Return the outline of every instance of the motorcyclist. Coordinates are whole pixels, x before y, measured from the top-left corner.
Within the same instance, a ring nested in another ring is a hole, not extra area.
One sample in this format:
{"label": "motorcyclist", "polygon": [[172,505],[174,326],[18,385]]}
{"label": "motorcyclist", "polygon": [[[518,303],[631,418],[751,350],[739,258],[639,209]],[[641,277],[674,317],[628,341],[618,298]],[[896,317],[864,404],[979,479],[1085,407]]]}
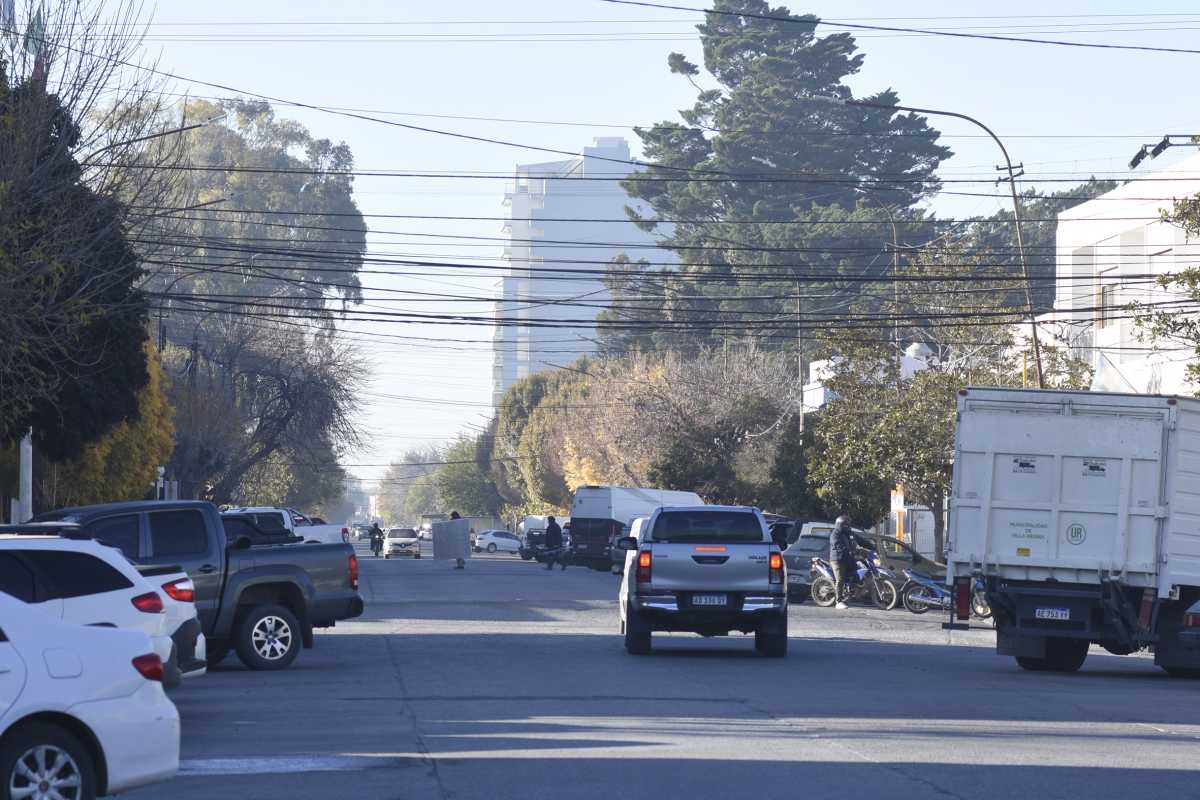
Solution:
{"label": "motorcyclist", "polygon": [[836,608],[842,610],[849,608],[844,601],[849,585],[854,579],[857,573],[856,549],[859,543],[853,532],[850,519],[844,515],[838,517],[830,537],[830,565],[834,573],[835,585]]}
{"label": "motorcyclist", "polygon": [[376,521],[370,531],[370,542],[372,551],[375,557],[379,557],[383,546],[383,532]]}

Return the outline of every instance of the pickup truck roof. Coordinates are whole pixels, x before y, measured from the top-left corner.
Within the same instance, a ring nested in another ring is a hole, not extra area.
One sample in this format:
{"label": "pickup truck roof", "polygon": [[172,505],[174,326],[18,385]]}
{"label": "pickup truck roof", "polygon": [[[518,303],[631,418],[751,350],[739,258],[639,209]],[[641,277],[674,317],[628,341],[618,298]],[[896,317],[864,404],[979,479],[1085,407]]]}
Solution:
{"label": "pickup truck roof", "polygon": [[170,510],[203,508],[213,505],[207,501],[187,500],[162,501],[158,500],[143,500],[141,501],[128,501],[58,509],[37,515],[32,522],[66,522],[83,523],[88,520],[125,512],[133,513],[149,510],[165,511]]}

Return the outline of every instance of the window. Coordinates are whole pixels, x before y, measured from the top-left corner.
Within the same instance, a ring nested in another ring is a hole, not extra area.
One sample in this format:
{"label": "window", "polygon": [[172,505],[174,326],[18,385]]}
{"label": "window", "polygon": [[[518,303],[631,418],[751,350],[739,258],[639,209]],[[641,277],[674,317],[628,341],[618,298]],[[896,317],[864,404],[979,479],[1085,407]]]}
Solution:
{"label": "window", "polygon": [[67,599],[128,589],[134,584],[120,572],[99,558],[86,553],[58,550],[27,550],[21,552],[21,557],[45,579],[49,598]]}
{"label": "window", "polygon": [[227,541],[232,542],[243,536],[253,539],[258,538],[260,532],[245,520],[237,518],[229,518],[227,517],[222,519]]}
{"label": "window", "polygon": [[103,544],[119,549],[129,559],[134,560],[138,559],[140,552],[139,540],[140,536],[139,520],[137,514],[131,514],[102,519],[88,524],[85,529],[88,536]]}
{"label": "window", "polygon": [[763,530],[757,516],[753,513],[736,511],[668,511],[660,514],[653,529],[652,539],[656,541],[689,542],[764,542]]}
{"label": "window", "polygon": [[208,552],[208,537],[202,513],[197,510],[181,510],[175,511],[154,512],[149,515],[152,549],[155,558],[204,554]]}
{"label": "window", "polygon": [[266,513],[258,513],[250,515],[256,525],[265,531],[269,532],[273,531],[286,530],[283,520],[282,512],[270,512]]}
{"label": "window", "polygon": [[808,535],[799,537],[794,545],[802,552],[820,553],[829,550],[829,536],[816,536]]}
{"label": "window", "polygon": [[36,589],[36,581],[33,573],[15,554],[7,552],[0,552],[0,590],[25,603],[32,603],[45,598],[39,598]]}

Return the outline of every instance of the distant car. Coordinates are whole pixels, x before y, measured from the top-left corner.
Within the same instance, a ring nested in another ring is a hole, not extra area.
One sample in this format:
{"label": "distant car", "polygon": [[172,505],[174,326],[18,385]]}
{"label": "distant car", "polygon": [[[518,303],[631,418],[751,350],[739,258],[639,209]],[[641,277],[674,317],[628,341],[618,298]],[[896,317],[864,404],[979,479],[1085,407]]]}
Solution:
{"label": "distant car", "polygon": [[0,591],[0,798],[65,798],[71,800],[89,800],[172,778],[179,768],[180,722],[177,710],[162,689],[163,665],[143,631],[68,624],[29,610],[26,604]]}
{"label": "distant car", "polygon": [[386,559],[393,557],[411,557],[418,560],[421,556],[420,547],[420,541],[415,530],[409,528],[392,528],[387,531],[383,544],[383,554]]}
{"label": "distant car", "polygon": [[520,540],[513,534],[504,530],[487,530],[479,534],[476,539],[475,548],[477,552],[485,551],[489,553],[503,552],[518,553],[521,548]]}

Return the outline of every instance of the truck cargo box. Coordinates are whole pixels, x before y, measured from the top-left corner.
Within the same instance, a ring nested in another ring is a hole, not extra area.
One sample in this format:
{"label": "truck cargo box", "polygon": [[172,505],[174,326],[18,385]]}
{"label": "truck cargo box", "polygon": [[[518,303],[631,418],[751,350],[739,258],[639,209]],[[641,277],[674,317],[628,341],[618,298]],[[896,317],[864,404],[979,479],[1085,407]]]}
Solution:
{"label": "truck cargo box", "polygon": [[1013,580],[1089,584],[1112,579],[1128,586],[1153,588],[1164,597],[1180,586],[1200,586],[1200,401],[1189,398],[1087,392],[969,388],[960,392],[948,543],[949,580],[976,573]]}

